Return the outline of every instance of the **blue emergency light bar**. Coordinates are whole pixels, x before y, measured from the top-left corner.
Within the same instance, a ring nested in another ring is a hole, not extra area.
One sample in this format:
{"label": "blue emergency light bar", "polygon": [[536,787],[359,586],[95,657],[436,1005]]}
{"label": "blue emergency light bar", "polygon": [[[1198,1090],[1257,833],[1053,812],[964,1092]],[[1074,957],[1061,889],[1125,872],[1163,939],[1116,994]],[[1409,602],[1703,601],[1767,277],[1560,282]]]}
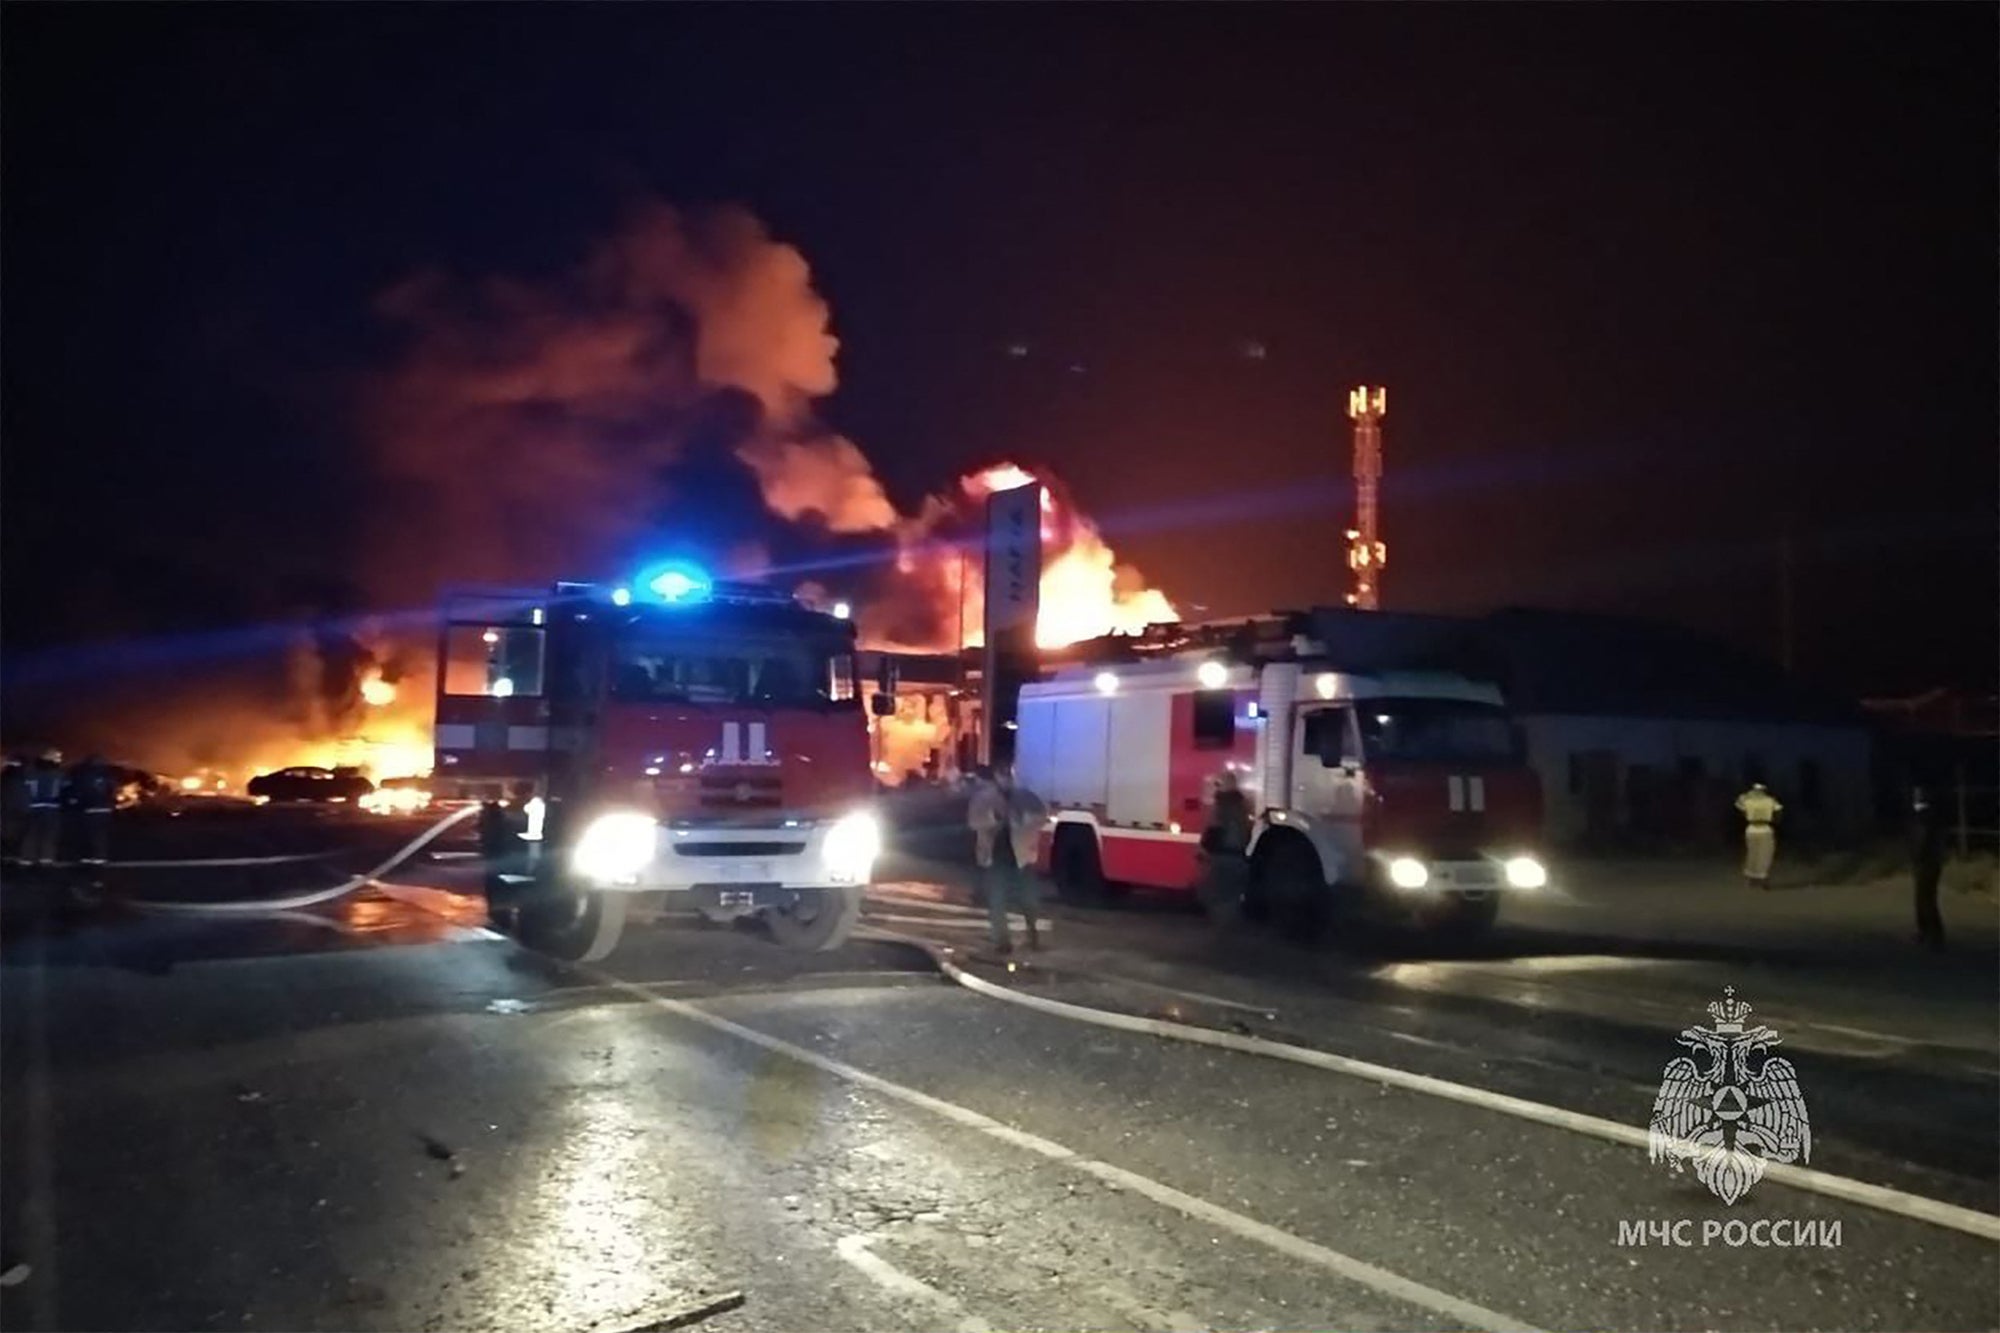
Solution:
{"label": "blue emergency light bar", "polygon": [[642,581],[644,587],[662,602],[676,604],[707,600],[714,591],[713,580],[695,565],[671,564],[647,572]]}
{"label": "blue emergency light bar", "polygon": [[558,593],[571,592],[608,600],[618,607],[647,606],[685,607],[716,603],[775,605],[798,605],[795,597],[785,590],[753,583],[716,581],[698,566],[683,561],[648,566],[632,584],[605,589],[600,585],[566,582],[558,585]]}

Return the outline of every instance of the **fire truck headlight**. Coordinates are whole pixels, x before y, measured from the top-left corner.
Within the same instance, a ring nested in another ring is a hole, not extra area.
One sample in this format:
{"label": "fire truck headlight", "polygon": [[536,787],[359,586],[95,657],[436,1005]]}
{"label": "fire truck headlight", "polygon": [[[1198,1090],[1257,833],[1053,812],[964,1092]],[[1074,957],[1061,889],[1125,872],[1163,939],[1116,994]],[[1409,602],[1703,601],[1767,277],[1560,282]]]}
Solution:
{"label": "fire truck headlight", "polygon": [[598,816],[585,827],[572,853],[572,867],[579,876],[600,883],[631,882],[654,859],[658,822],[650,816],[634,812],[612,812]]}
{"label": "fire truck headlight", "polygon": [[1504,870],[1507,882],[1512,888],[1533,889],[1544,887],[1548,881],[1547,870],[1540,861],[1530,856],[1523,855],[1510,858],[1505,863]]}
{"label": "fire truck headlight", "polygon": [[1394,886],[1401,889],[1421,889],[1428,883],[1428,870],[1422,861],[1410,856],[1398,856],[1389,861],[1388,870],[1389,879]]}
{"label": "fire truck headlight", "polygon": [[872,875],[873,864],[881,849],[881,829],[874,816],[866,812],[855,812],[840,819],[829,828],[825,836],[822,853],[829,877],[844,882],[864,882]]}

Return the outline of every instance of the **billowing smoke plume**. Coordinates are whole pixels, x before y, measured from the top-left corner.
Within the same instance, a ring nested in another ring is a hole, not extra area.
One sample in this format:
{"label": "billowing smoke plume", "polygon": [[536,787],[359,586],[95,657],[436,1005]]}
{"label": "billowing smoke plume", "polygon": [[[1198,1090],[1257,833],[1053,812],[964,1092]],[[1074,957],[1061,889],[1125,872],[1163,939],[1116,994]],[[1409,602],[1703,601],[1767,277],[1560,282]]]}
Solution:
{"label": "billowing smoke plume", "polygon": [[691,452],[735,452],[753,468],[772,507],[789,519],[818,512],[835,532],[869,531],[894,513],[856,448],[814,426],[810,407],[837,384],[828,308],[813,290],[804,258],[739,209],[694,215],[656,204],[641,209],[571,271],[538,283],[503,277],[467,282],[426,274],[384,295],[378,307],[407,343],[393,370],[369,385],[361,421],[394,507],[373,538],[371,593],[428,600],[440,581],[541,584],[557,576],[605,575],[658,530],[664,514],[709,478],[676,474]]}
{"label": "billowing smoke plume", "polygon": [[[531,279],[419,273],[379,295],[375,308],[397,344],[384,370],[362,381],[354,423],[370,470],[352,570],[363,602],[381,614],[295,655],[295,701],[287,711],[298,754],[279,758],[260,740],[255,765],[345,757],[385,773],[420,766],[427,743],[434,645],[423,615],[449,585],[542,586],[560,577],[609,578],[673,542],[735,576],[827,567],[809,576],[858,603],[866,642],[921,650],[978,642],[981,590],[976,527],[986,493],[1019,470],[986,469],[904,516],[891,502],[859,447],[820,425],[814,406],[835,390],[838,343],[804,257],[739,208],[697,213],[645,204],[571,268]],[[1092,526],[1052,483],[1041,638],[1053,643],[1172,616],[1170,606],[1117,564]]]}

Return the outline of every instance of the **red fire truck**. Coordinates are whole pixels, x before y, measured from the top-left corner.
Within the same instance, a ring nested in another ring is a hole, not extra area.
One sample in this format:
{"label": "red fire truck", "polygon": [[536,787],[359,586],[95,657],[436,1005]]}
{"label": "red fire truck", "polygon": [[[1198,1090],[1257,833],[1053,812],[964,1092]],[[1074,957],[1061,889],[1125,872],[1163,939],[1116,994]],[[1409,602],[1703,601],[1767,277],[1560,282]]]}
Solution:
{"label": "red fire truck", "polygon": [[478,799],[516,815],[527,852],[513,859],[520,873],[488,877],[494,915],[533,947],[578,960],[611,953],[629,917],[693,911],[721,921],[755,914],[788,947],[828,950],[845,941],[880,847],[865,721],[854,675],[856,635],[849,620],[803,607],[783,592],[712,581],[692,566],[673,565],[649,571],[629,588],[566,582],[540,593],[462,592],[447,599],[439,657],[434,783],[440,799]]}
{"label": "red fire truck", "polygon": [[[1347,618],[1371,613],[1319,611],[1218,626],[1154,626],[1142,637],[1102,640],[1020,694],[1016,772],[1055,808],[1044,861],[1065,896],[1090,896],[1110,884],[1193,892],[1201,872],[1198,847],[1216,780],[1228,771],[1245,791],[1255,816],[1248,908],[1310,928],[1352,909],[1444,930],[1479,931],[1493,922],[1502,894],[1542,889],[1548,874],[1535,852],[1540,820],[1540,790],[1498,688],[1436,664],[1435,652],[1384,651],[1376,626]],[[1371,644],[1343,643],[1366,628]]]}

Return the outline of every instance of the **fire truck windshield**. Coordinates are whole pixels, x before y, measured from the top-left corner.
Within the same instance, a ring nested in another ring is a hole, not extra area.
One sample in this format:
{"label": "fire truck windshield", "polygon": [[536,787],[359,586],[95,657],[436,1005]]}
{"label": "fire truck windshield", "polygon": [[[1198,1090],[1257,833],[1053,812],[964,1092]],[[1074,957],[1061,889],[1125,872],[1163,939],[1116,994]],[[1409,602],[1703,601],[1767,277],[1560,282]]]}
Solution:
{"label": "fire truck windshield", "polygon": [[1361,699],[1356,706],[1365,755],[1371,760],[1403,760],[1433,762],[1506,762],[1518,758],[1522,749],[1519,735],[1504,708],[1475,701],[1443,699],[1389,699]]}
{"label": "fire truck windshield", "polygon": [[612,697],[625,701],[655,701],[703,704],[826,707],[854,700],[852,656],[838,645],[780,636],[684,634],[646,626],[619,640],[613,650],[610,686]]}

